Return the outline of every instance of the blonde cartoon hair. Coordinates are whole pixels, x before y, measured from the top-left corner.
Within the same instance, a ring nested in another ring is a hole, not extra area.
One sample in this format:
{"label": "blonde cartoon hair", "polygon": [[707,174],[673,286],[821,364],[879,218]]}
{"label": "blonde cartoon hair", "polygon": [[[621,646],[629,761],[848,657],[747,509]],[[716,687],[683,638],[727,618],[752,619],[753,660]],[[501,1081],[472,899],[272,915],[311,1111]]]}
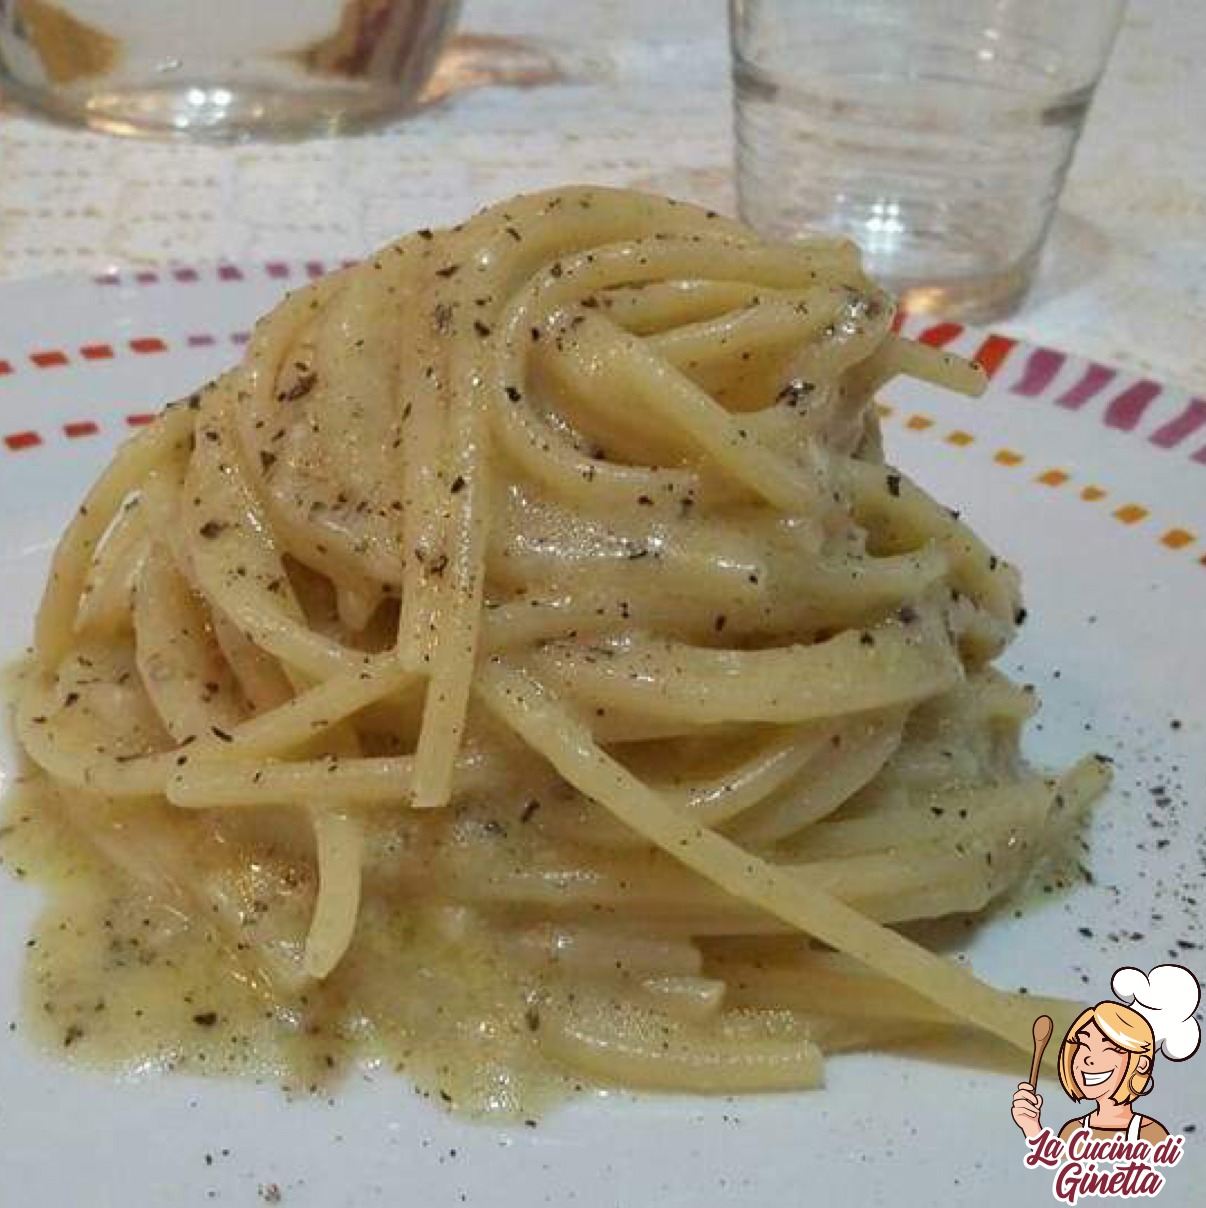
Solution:
{"label": "blonde cartoon hair", "polygon": [[[1150,1091],[1151,1073],[1155,1050],[1155,1039],[1152,1027],[1144,1015],[1132,1008],[1113,1001],[1103,1001],[1081,1013],[1072,1023],[1065,1037],[1059,1056],[1059,1078],[1065,1092],[1076,1102],[1083,1097],[1078,1089],[1073,1071],[1073,1060],[1079,1043],[1076,1034],[1090,1022],[1094,1023],[1110,1042],[1129,1053],[1126,1070],[1112,1101],[1121,1106]],[[1140,1072],[1138,1068],[1141,1057],[1148,1057],[1149,1064],[1146,1072]]]}

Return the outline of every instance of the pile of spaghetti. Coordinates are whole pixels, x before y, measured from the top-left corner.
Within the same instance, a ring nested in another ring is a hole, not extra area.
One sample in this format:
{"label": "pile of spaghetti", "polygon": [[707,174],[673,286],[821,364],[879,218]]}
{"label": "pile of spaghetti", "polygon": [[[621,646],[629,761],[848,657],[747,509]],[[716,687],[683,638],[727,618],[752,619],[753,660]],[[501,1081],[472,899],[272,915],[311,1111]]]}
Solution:
{"label": "pile of spaghetti", "polygon": [[461,1037],[471,1063],[498,1044],[487,1105],[518,1103],[498,1090],[524,1062],[620,1084],[730,1091],[815,1084],[824,1052],[968,1028],[1029,1048],[1032,1009],[890,926],[985,907],[1058,849],[1105,778],[1093,760],[1054,782],[1021,760],[1017,737],[1035,699],[991,667],[1021,618],[1016,572],[883,457],[873,394],[899,373],[972,394],[983,385],[977,368],[892,333],[893,305],[862,273],[853,246],[826,238],[774,246],[717,214],[636,192],[573,187],[505,202],[448,231],[423,230],[293,294],[258,324],[242,364],[159,417],[120,450],[71,523],[55,555],[19,706],[20,741],[53,790],[45,800],[102,856],[114,890],[171,902],[181,930],[204,937],[222,970],[300,1034],[320,1009],[349,1049],[390,1032],[410,1065],[430,1046]]}

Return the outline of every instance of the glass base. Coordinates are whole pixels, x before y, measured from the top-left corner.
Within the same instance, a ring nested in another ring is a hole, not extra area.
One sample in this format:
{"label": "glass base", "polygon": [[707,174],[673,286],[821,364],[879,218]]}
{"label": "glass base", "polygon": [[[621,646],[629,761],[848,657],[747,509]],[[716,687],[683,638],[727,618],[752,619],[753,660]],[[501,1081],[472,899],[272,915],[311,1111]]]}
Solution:
{"label": "glass base", "polygon": [[292,90],[278,86],[259,86],[242,82],[228,84],[173,82],[168,86],[98,88],[86,93],[43,90],[6,78],[4,88],[6,96],[50,119],[121,136],[195,141],[232,142],[264,137],[282,139],[327,136],[362,129],[398,116],[414,104],[400,87],[359,88],[333,83]]}
{"label": "glass base", "polygon": [[877,272],[873,264],[868,266],[869,273],[895,295],[900,308],[910,314],[932,315],[979,324],[983,324],[1004,318],[1015,311],[1029,290],[1037,261],[1037,254],[998,273],[942,281],[907,279],[896,280],[889,274]]}

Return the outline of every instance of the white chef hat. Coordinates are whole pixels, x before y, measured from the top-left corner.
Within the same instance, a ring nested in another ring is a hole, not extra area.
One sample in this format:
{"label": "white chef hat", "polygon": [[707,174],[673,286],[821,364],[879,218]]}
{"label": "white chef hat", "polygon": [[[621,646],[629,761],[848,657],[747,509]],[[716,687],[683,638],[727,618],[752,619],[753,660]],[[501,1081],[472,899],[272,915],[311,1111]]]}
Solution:
{"label": "white chef hat", "polygon": [[1185,1061],[1197,1051],[1201,1040],[1201,1030],[1194,1015],[1201,998],[1201,988],[1192,971],[1180,965],[1167,964],[1154,967],[1146,974],[1136,967],[1122,967],[1113,974],[1112,991],[1120,1001],[1131,1006],[1146,1018],[1153,1030],[1156,1049],[1173,1061]]}

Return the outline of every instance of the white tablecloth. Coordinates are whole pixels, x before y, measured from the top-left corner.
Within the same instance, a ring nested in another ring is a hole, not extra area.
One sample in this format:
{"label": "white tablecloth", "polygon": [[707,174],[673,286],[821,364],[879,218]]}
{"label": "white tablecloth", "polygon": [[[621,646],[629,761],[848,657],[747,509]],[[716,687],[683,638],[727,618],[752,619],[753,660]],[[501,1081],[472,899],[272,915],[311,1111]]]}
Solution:
{"label": "white tablecloth", "polygon": [[[369,136],[288,144],[229,147],[137,143],[54,127],[0,106],[0,279],[177,261],[355,256],[407,229],[448,219],[511,192],[572,180],[633,184],[732,208],[730,105],[724,0],[468,0],[462,30],[518,38],[559,70],[564,81],[537,87],[477,89]],[[1206,98],[1197,69],[1206,56],[1206,13],[1200,0],[1135,0],[1078,154],[1038,285],[1020,312],[1001,328],[1200,389],[1206,382]]]}

